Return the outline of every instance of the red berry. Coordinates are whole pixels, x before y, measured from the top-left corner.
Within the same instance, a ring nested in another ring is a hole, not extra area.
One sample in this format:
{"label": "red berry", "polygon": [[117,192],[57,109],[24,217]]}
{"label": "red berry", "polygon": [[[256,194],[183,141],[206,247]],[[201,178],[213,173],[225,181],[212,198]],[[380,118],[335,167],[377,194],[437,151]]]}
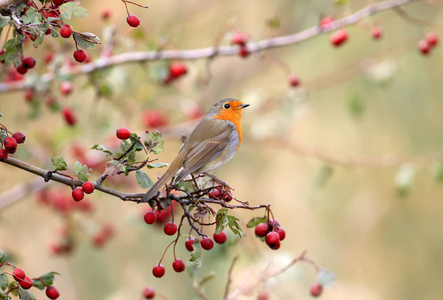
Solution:
{"label": "red berry", "polygon": [[144,216],[144,221],[148,224],[153,224],[156,220],[156,215],[154,211],[148,211]]}
{"label": "red berry", "polygon": [[176,224],[172,222],[167,222],[169,223],[165,224],[164,229],[165,234],[170,235],[174,235],[177,231],[177,226]]}
{"label": "red berry", "polygon": [[222,244],[226,242],[227,238],[226,233],[223,231],[222,231],[218,234],[214,233],[213,237],[215,242],[219,244]]}
{"label": "red berry", "polygon": [[8,157],[8,152],[4,149],[0,149],[0,161],[6,161]]}
{"label": "red berry", "polygon": [[246,33],[239,32],[235,32],[232,37],[231,44],[236,45],[245,46],[247,42],[249,39],[249,35]]}
{"label": "red berry", "polygon": [[247,47],[248,46],[240,46],[240,48],[238,52],[238,55],[243,58],[244,58],[248,57],[251,53]]}
{"label": "red berry", "polygon": [[200,242],[201,247],[206,250],[209,250],[213,248],[214,244],[212,240],[208,237],[204,237]]}
{"label": "red berry", "polygon": [[128,16],[126,20],[128,24],[132,27],[138,27],[140,25],[140,21],[139,17],[138,17],[135,15],[131,15],[129,16]]}
{"label": "red berry", "polygon": [[70,37],[72,33],[72,29],[70,25],[64,24],[66,25],[63,25],[60,29],[60,35],[64,38],[68,38]]}
{"label": "red berry", "polygon": [[87,194],[91,194],[94,190],[94,187],[92,183],[88,181],[87,181],[83,183],[82,188],[83,192]]}
{"label": "red berry", "polygon": [[156,110],[147,109],[149,110],[145,110],[142,114],[142,120],[144,127],[149,128],[156,128],[164,126],[168,124],[168,118],[166,114],[162,111]]}
{"label": "red berry", "polygon": [[142,294],[145,300],[146,299],[153,299],[155,296],[155,290],[151,287],[147,287],[143,290]]}
{"label": "red berry", "polygon": [[299,86],[300,82],[300,80],[298,76],[294,74],[290,74],[288,77],[288,81],[290,85],[294,87]]}
{"label": "red berry", "polygon": [[25,99],[27,102],[31,102],[34,98],[35,93],[34,89],[26,89],[25,92]]}
{"label": "red berry", "polygon": [[25,68],[30,69],[34,68],[34,67],[36,63],[35,59],[32,57],[27,57],[23,59],[22,64]]}
{"label": "red berry", "polygon": [[87,57],[86,52],[84,50],[80,49],[76,50],[73,54],[74,59],[78,62],[81,63],[85,61],[86,61]]}
{"label": "red berry", "polygon": [[339,46],[345,42],[348,38],[348,36],[347,31],[343,29],[339,29],[339,30],[333,33],[330,37],[330,41],[333,45],[338,47]]}
{"label": "red berry", "polygon": [[16,141],[19,145],[20,144],[24,143],[25,139],[25,135],[24,134],[20,132],[17,132],[12,135],[12,136]]}
{"label": "red berry", "polygon": [[433,32],[429,32],[426,36],[426,39],[429,45],[429,46],[433,47],[437,45],[438,43],[438,36],[437,34]]}
{"label": "red berry", "polygon": [[186,240],[185,243],[186,249],[191,252],[194,251],[194,247],[193,246],[195,242],[195,239],[194,238],[190,238]]}
{"label": "red berry", "polygon": [[20,268],[16,268],[13,272],[13,276],[14,280],[16,280],[18,282],[22,281],[26,276],[25,272],[21,269]]}
{"label": "red berry", "polygon": [[278,222],[275,218],[274,220],[270,221],[268,221],[269,229],[269,231],[273,231],[274,229],[274,227],[276,227],[280,226],[279,220]]}
{"label": "red berry", "polygon": [[63,115],[65,120],[68,124],[68,125],[72,126],[76,124],[76,119],[74,113],[71,108],[68,107],[64,107],[66,108],[63,108]]}
{"label": "red berry", "polygon": [[63,4],[64,2],[64,0],[53,0],[51,1],[55,4],[53,5],[59,6]]}
{"label": "red berry", "polygon": [[60,91],[62,95],[68,95],[72,92],[73,88],[73,86],[71,82],[69,81],[63,81],[60,85]]}
{"label": "red berry", "polygon": [[310,292],[313,297],[318,297],[322,294],[323,288],[323,286],[321,284],[317,283],[312,286],[311,287]]}
{"label": "red berry", "polygon": [[373,38],[376,39],[380,39],[382,36],[382,32],[380,28],[381,27],[376,26],[372,29],[371,33]]}
{"label": "red berry", "polygon": [[24,279],[19,282],[20,286],[24,289],[28,289],[32,287],[33,283],[33,282],[30,278],[26,276]]}
{"label": "red berry", "polygon": [[266,291],[262,291],[262,293],[261,291],[257,297],[257,300],[267,300],[271,299],[269,297],[269,293]]}
{"label": "red berry", "polygon": [[164,266],[163,266],[159,264],[159,265],[154,266],[153,271],[152,271],[154,276],[158,278],[159,278],[163,277],[165,273],[165,269]]}
{"label": "red berry", "polygon": [[214,188],[213,190],[208,193],[208,196],[213,199],[220,199],[222,197],[222,193],[220,189],[218,188]]}
{"label": "red berry", "polygon": [[60,295],[59,291],[53,286],[50,286],[46,288],[46,296],[50,299],[57,299]]}
{"label": "red berry", "polygon": [[273,231],[266,235],[266,240],[265,240],[267,245],[272,249],[277,250],[274,248],[277,248],[278,249],[280,245],[280,237],[278,233]]}
{"label": "red berry", "polygon": [[21,65],[20,65],[16,68],[17,72],[23,75],[27,73],[28,69],[29,68],[26,68],[23,64]]}
{"label": "red berry", "polygon": [[183,261],[180,258],[176,259],[173,263],[173,269],[177,272],[181,272],[185,270],[185,265]]}
{"label": "red berry", "polygon": [[335,20],[331,17],[329,16],[325,16],[327,17],[323,17],[320,22],[320,26],[322,29],[326,29],[330,27],[334,21]]}
{"label": "red berry", "polygon": [[175,79],[186,74],[187,72],[187,67],[183,64],[179,62],[174,62],[176,63],[172,63],[169,68],[170,77]]}
{"label": "red berry", "polygon": [[17,146],[17,141],[12,137],[8,137],[6,138],[5,138],[4,142],[3,142],[5,150],[9,153],[12,154],[16,152]]}
{"label": "red berry", "polygon": [[284,240],[286,235],[285,231],[282,227],[278,226],[277,225],[274,229],[274,231],[278,233],[280,241]]}
{"label": "red berry", "polygon": [[127,128],[122,128],[124,127],[120,128],[116,131],[116,135],[119,139],[124,140],[128,139],[130,137],[131,133]]}
{"label": "red berry", "polygon": [[109,9],[104,9],[102,12],[102,18],[106,20],[110,18],[111,14],[111,10]]}
{"label": "red berry", "polygon": [[265,237],[269,232],[269,225],[266,223],[260,223],[256,226],[255,230],[255,234],[259,237]]}
{"label": "red berry", "polygon": [[82,189],[80,188],[75,188],[72,192],[72,196],[75,201],[79,201],[83,199],[84,197],[84,193]]}
{"label": "red berry", "polygon": [[418,47],[422,54],[427,55],[430,51],[431,49],[429,43],[425,40],[421,40],[420,42],[419,40]]}
{"label": "red berry", "polygon": [[233,198],[231,194],[229,193],[225,193],[227,194],[222,194],[222,196],[221,196],[224,201],[226,202],[230,202]]}

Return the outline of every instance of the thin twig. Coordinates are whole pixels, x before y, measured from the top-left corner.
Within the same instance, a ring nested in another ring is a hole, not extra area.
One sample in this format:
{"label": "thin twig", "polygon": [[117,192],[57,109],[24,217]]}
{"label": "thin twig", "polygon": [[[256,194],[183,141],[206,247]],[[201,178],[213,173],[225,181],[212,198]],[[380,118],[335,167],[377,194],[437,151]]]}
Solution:
{"label": "thin twig", "polygon": [[225,291],[223,299],[226,299],[228,296],[230,286],[232,282],[232,272],[235,264],[238,259],[238,255],[234,257],[231,263],[230,267],[228,271],[227,283],[226,284]]}

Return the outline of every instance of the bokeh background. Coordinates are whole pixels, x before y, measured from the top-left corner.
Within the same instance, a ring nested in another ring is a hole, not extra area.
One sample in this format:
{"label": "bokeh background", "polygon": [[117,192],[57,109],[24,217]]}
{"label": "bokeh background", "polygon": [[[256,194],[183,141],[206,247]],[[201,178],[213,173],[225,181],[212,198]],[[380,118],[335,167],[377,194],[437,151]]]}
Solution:
{"label": "bokeh background", "polygon": [[[323,292],[322,299],[439,299],[442,293],[443,213],[441,164],[442,152],[443,104],[441,100],[443,52],[439,44],[427,57],[418,52],[417,43],[430,31],[443,34],[443,6],[438,3],[425,4],[420,2],[404,6],[400,12],[392,10],[380,13],[348,28],[349,40],[338,49],[329,44],[329,34],[322,34],[296,45],[275,49],[243,59],[237,56],[216,57],[210,65],[212,77],[208,77],[205,60],[185,61],[189,71],[186,76],[170,85],[158,84],[168,62],[133,63],[106,70],[101,80],[112,89],[110,98],[98,98],[87,76],[73,77],[74,91],[70,96],[61,96],[58,91],[59,81],[52,81],[51,86],[60,104],[72,107],[78,119],[76,127],[67,127],[60,112],[53,112],[42,106],[39,114],[24,100],[23,91],[0,93],[1,122],[13,132],[22,130],[28,138],[14,157],[44,168],[51,169],[50,158],[61,154],[72,165],[77,160],[97,162],[96,171],[103,167],[105,155],[89,148],[94,144],[116,147],[115,129],[124,126],[141,135],[147,128],[146,109],[167,115],[167,125],[157,128],[165,134],[165,152],[159,155],[159,161],[171,162],[180,147],[180,136],[192,130],[199,112],[208,110],[219,98],[236,97],[250,104],[243,117],[243,143],[234,159],[214,174],[234,186],[236,198],[251,204],[271,204],[273,212],[288,234],[279,251],[274,251],[254,237],[253,229],[246,229],[250,217],[263,215],[261,211],[234,211],[244,230],[244,237],[232,246],[218,245],[211,251],[203,253],[203,265],[197,272],[198,280],[209,274],[215,276],[203,286],[210,299],[222,299],[229,266],[234,256],[240,257],[233,271],[231,289],[254,287],[237,299],[254,299],[260,290],[269,290],[272,299],[309,299],[309,287],[316,281],[316,272],[311,266],[301,263],[265,284],[255,285],[255,278],[282,268],[305,249],[309,258],[336,275],[336,281]],[[99,192],[88,197],[94,208],[90,213],[73,212],[68,219],[36,200],[36,190],[29,190],[23,198],[0,210],[0,249],[6,251],[18,266],[34,277],[49,271],[59,271],[55,283],[63,299],[139,299],[143,287],[150,286],[169,299],[199,299],[192,288],[193,280],[187,273],[177,274],[172,269],[172,254],[169,250],[165,257],[166,275],[160,280],[150,274],[171,239],[163,234],[161,227],[145,225],[142,218],[146,206],[129,203]],[[211,46],[219,36],[223,44],[229,45],[230,27],[250,33],[252,41],[294,33],[315,25],[325,14],[339,18],[366,6],[367,1],[349,1],[343,6],[337,6],[331,1],[167,1],[150,2],[148,10],[129,5],[130,12],[141,17],[141,25],[137,30],[127,26],[124,5],[118,1],[83,1],[90,18],[71,21],[75,30],[97,33],[106,45],[115,29],[113,54],[154,49],[161,45],[167,49],[195,49]],[[35,176],[7,165],[0,164],[0,200],[12,199],[30,182],[36,183]],[[49,39],[40,48],[27,46],[24,53],[37,59],[36,74],[47,71],[42,59],[49,50],[71,58],[72,43],[59,39]],[[66,223],[75,224],[76,248],[68,255],[55,255],[48,249]],[[112,224],[116,234],[102,247],[95,247],[90,238],[101,224]],[[128,178],[118,177],[106,182],[110,187],[129,192],[141,191],[132,173]],[[301,78],[302,86],[295,88],[288,86],[286,70],[275,59],[282,62]],[[377,41],[371,38],[370,30],[375,23],[382,27],[383,37]],[[46,186],[69,196],[70,188],[50,181]],[[182,239],[176,254],[186,261],[189,257]],[[101,17],[104,9],[111,9],[111,19],[106,23]],[[270,31],[267,21],[279,20],[280,27]],[[88,52],[94,60],[104,48]],[[147,172],[154,180],[159,170]],[[42,292],[36,291],[37,299],[46,297]],[[90,179],[95,180],[100,173],[95,171]]]}

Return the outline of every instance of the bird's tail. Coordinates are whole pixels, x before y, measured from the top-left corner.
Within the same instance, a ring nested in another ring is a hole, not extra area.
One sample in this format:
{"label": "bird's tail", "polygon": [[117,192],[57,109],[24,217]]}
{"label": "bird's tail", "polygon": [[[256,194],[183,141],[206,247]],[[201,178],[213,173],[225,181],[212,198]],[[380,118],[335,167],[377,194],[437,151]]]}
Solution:
{"label": "bird's tail", "polygon": [[141,201],[142,202],[147,202],[154,197],[158,195],[157,194],[163,187],[176,173],[177,172],[173,162],[169,168],[165,173],[148,191],[143,197]]}

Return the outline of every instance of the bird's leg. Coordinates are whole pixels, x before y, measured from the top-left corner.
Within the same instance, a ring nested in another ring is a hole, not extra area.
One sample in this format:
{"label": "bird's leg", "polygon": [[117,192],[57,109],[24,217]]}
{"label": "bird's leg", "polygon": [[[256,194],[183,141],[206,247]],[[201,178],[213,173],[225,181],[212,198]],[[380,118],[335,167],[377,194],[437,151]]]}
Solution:
{"label": "bird's leg", "polygon": [[199,191],[199,187],[196,179],[193,174],[191,174],[192,180],[195,185],[197,191],[198,189]]}
{"label": "bird's leg", "polygon": [[219,179],[213,175],[207,173],[203,173],[204,175],[209,177],[210,178],[215,182],[222,186],[222,190],[225,192],[229,192],[230,190],[234,190],[229,184]]}

